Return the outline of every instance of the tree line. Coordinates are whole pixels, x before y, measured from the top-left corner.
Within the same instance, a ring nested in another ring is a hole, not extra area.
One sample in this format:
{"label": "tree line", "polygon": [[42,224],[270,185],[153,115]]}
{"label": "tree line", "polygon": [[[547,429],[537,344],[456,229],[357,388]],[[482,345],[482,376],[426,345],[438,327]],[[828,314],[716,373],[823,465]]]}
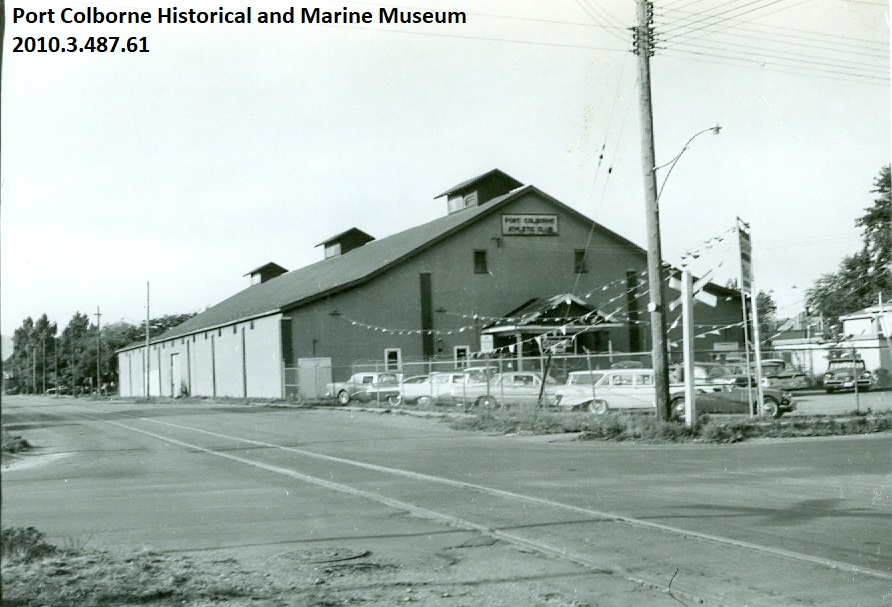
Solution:
{"label": "tree line", "polygon": [[873,193],[877,195],[872,206],[865,209],[863,214],[855,220],[855,226],[862,228],[862,244],[859,251],[843,259],[835,272],[822,274],[807,292],[806,305],[810,316],[823,316],[829,326],[824,337],[837,338],[841,330],[839,317],[879,304],[881,297],[884,304],[892,302],[892,201],[889,196],[892,191],[892,178],[889,165],[885,165],[875,179]]}
{"label": "tree line", "polygon": [[[59,387],[63,393],[88,394],[97,388],[106,392],[116,392],[118,380],[117,350],[137,342],[144,341],[146,337],[146,321],[134,325],[123,320],[102,325],[92,322],[87,314],[77,311],[60,333],[56,322],[50,321],[45,313],[35,321],[30,317],[25,318],[20,327],[13,332],[13,353],[3,364],[4,386],[6,393],[43,393]],[[163,315],[149,320],[149,336],[155,337],[193,317],[196,313]]]}

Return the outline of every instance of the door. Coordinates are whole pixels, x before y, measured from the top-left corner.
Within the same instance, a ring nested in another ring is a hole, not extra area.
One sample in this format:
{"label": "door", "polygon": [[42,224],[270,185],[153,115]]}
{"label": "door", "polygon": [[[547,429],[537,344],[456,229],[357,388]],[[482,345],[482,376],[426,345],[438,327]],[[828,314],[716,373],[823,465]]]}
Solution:
{"label": "door", "polygon": [[182,380],[182,374],[179,362],[179,353],[174,353],[170,355],[170,397],[175,398],[184,394],[185,386]]}
{"label": "door", "polygon": [[602,395],[610,408],[631,408],[635,406],[635,390],[633,373],[628,372],[614,372],[609,375],[610,386],[608,391],[609,395],[602,392]]}

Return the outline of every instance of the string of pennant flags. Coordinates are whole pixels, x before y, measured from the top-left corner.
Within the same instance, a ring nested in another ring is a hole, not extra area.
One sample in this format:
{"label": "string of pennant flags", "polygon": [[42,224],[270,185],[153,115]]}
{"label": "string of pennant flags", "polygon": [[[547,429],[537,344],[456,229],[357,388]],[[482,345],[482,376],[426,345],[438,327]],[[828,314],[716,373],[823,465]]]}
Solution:
{"label": "string of pennant flags", "polygon": [[[481,322],[509,324],[529,320],[530,314],[508,317],[487,315],[473,312],[461,313],[440,310],[439,312],[458,318],[471,321],[469,324],[445,330],[429,329],[408,329],[385,327],[363,322],[338,313],[333,314],[354,326],[377,332],[403,336],[418,335],[449,335],[460,334],[477,329]],[[595,327],[600,324],[617,321],[641,325],[649,324],[649,320],[643,320],[632,318],[620,307],[607,314],[595,309],[579,317],[548,317],[549,321],[563,322],[563,324],[547,332],[494,350],[495,353],[506,352],[514,353],[518,345],[537,342],[541,348],[544,339],[565,337],[570,328],[585,323],[587,327]],[[709,239],[693,250],[685,253],[679,265],[684,268],[688,259],[697,259],[705,251],[714,248],[738,230],[736,226],[716,237]],[[633,294],[637,297],[643,297],[650,292],[649,287],[639,292],[641,285],[636,279],[636,284],[599,304],[606,307]],[[608,291],[629,280],[627,276],[596,287],[576,297],[588,300],[597,294]],[[723,330],[743,326],[741,321],[723,325],[707,324],[694,326],[709,329],[695,335],[695,338],[703,338],[710,334],[720,335]],[[677,328],[682,320],[680,314],[671,323],[669,330]],[[560,300],[553,305],[551,309],[570,302],[568,300]],[[647,276],[647,269],[634,274],[636,278]],[[664,267],[671,270],[680,269],[664,261]],[[594,322],[589,322],[594,315],[602,315]],[[678,346],[678,342],[669,342],[670,348]],[[713,269],[723,266],[723,258]]]}
{"label": "string of pennant flags", "polygon": [[729,237],[737,233],[738,227],[734,226],[718,236],[709,239],[705,241],[692,250],[686,252],[681,256],[679,266],[683,268],[690,264],[694,260],[700,257],[707,251],[714,248],[719,244],[729,239]]}

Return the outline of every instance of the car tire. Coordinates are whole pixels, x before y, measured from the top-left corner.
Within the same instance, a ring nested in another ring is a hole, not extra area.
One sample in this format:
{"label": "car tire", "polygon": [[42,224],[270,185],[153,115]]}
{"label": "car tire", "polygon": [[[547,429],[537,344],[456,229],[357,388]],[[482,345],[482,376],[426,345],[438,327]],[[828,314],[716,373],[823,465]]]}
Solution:
{"label": "car tire", "polygon": [[866,386],[858,388],[860,392],[865,393],[869,392],[871,388],[870,386]]}
{"label": "car tire", "polygon": [[684,397],[680,397],[673,399],[670,403],[670,419],[675,420],[684,420],[686,413],[686,402]]}
{"label": "car tire", "polygon": [[483,396],[478,399],[477,404],[480,408],[494,409],[498,406],[498,402],[494,397],[490,396]]}
{"label": "car tire", "polygon": [[834,389],[832,388],[825,388],[825,392],[828,394],[832,394],[834,391]]}
{"label": "car tire", "polygon": [[760,414],[764,417],[779,418],[781,414],[780,412],[779,405],[775,399],[771,397],[764,397]]}
{"label": "car tire", "polygon": [[342,405],[347,405],[350,401],[350,396],[348,392],[343,390],[338,393],[337,398],[337,402]]}
{"label": "car tire", "polygon": [[400,406],[402,399],[400,395],[390,395],[387,397],[387,401],[390,406],[395,407]]}
{"label": "car tire", "polygon": [[421,396],[415,401],[418,406],[425,407],[429,406],[432,402],[432,401],[431,397],[427,396]]}
{"label": "car tire", "polygon": [[605,414],[609,411],[609,407],[606,401],[598,399],[600,400],[595,400],[588,404],[588,408],[590,412],[597,415],[601,415]]}

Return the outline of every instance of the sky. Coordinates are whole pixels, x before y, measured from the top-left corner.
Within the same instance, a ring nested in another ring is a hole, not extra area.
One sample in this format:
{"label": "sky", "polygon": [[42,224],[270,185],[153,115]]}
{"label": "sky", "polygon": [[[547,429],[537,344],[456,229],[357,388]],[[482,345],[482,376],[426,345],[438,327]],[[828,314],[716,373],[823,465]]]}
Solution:
{"label": "sky", "polygon": [[[459,182],[496,168],[537,187],[639,245],[646,246],[642,153],[636,56],[630,52],[636,5],[631,0],[431,1],[398,6],[401,10],[466,11],[465,24],[157,24],[160,1],[7,0],[2,70],[2,155],[0,159],[0,333],[10,336],[26,317],[49,316],[62,329],[76,312],[101,313],[101,323],[144,320],[148,285],[151,316],[200,311],[249,286],[247,272],[272,260],[291,271],[322,259],[320,242],[353,226],[381,238],[446,214],[445,200],[433,198]],[[651,59],[654,134],[657,166],[679,160],[658,172],[663,258],[676,264],[686,252],[700,251],[694,272],[712,271],[720,284],[735,273],[729,238],[708,250],[704,244],[729,232],[739,218],[751,225],[755,288],[773,292],[781,317],[799,313],[806,289],[861,245],[855,220],[874,201],[873,182],[890,157],[889,11],[881,0],[666,0],[655,4],[656,55]],[[145,38],[149,53],[15,52],[16,38],[76,39],[81,47],[91,37]],[[398,5],[317,0],[307,3],[179,0],[179,11],[258,11],[300,9],[371,11]],[[150,11],[151,24],[62,24],[61,17],[88,9]],[[14,9],[54,12],[54,23],[14,23]]]}

